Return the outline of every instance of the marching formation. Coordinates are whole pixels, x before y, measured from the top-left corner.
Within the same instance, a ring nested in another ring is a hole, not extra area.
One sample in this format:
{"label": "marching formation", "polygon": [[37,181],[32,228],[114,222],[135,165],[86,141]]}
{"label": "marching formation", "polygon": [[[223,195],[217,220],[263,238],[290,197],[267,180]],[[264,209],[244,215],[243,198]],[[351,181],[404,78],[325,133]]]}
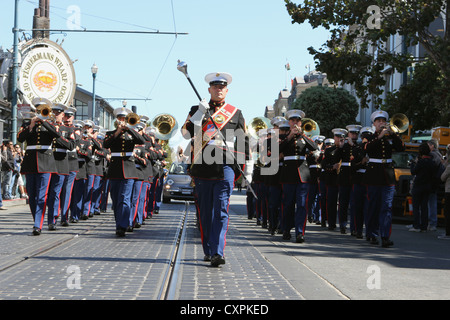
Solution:
{"label": "marching formation", "polygon": [[25,145],[25,153],[20,174],[25,175],[30,209],[34,220],[33,235],[40,235],[47,215],[48,230],[56,230],[58,223],[65,227],[106,211],[109,197],[111,199],[116,223],[116,236],[121,237],[144,224],[145,219],[158,212],[160,204],[166,154],[155,134],[155,128],[147,127],[148,116],[139,117],[126,108],[115,109],[115,130],[107,131],[97,126],[90,120],[82,121],[73,119],[77,109],[60,104],[55,104],[44,98],[37,98],[32,101],[33,106],[32,111],[22,113],[23,122],[16,139]]}
{"label": "marching formation", "polygon": [[[340,231],[344,235],[349,228],[352,235],[361,240],[365,229],[365,238],[372,244],[387,247],[392,246],[394,242],[390,239],[392,222],[392,205],[395,189],[395,176],[392,158],[392,151],[404,151],[404,145],[398,134],[398,128],[389,126],[389,115],[383,111],[375,111],[371,117],[373,127],[362,127],[358,125],[348,125],[346,129],[338,128],[332,130],[334,138],[329,138],[319,135],[308,135],[302,122],[306,115],[300,110],[289,110],[284,119],[276,118],[271,121],[273,129],[259,130],[255,164],[251,178],[251,185],[256,192],[256,199],[251,192],[247,191],[247,210],[249,220],[256,216],[257,224],[269,229],[270,234],[281,233],[284,240],[291,240],[291,230],[294,229],[295,241],[299,243],[305,242],[305,229],[307,221],[335,231],[338,222]],[[264,169],[276,162],[280,169],[274,174],[263,174]],[[276,149],[271,137],[277,134]]]}

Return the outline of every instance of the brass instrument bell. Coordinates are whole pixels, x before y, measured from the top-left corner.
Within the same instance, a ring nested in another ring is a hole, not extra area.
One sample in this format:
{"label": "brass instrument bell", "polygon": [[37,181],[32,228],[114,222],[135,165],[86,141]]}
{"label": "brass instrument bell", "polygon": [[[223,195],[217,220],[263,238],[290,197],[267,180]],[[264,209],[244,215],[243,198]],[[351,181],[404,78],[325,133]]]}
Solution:
{"label": "brass instrument bell", "polygon": [[389,125],[391,130],[395,133],[402,133],[409,129],[409,121],[408,117],[405,114],[399,113],[393,116],[390,120],[390,121]]}
{"label": "brass instrument bell", "polygon": [[155,128],[156,132],[155,133],[155,137],[161,140],[168,140],[175,134],[178,127],[178,125],[176,120],[172,115],[168,114],[158,114],[151,122],[151,126]]}
{"label": "brass instrument bell", "polygon": [[301,128],[305,135],[309,137],[315,136],[316,135],[320,135],[320,129],[317,123],[313,120],[309,118],[305,118],[303,119],[302,120],[302,126]]}
{"label": "brass instrument bell", "polygon": [[258,133],[260,130],[265,129],[273,128],[271,122],[268,118],[262,117],[254,117],[248,126],[248,131],[251,137],[255,138],[253,139],[257,139],[259,138]]}

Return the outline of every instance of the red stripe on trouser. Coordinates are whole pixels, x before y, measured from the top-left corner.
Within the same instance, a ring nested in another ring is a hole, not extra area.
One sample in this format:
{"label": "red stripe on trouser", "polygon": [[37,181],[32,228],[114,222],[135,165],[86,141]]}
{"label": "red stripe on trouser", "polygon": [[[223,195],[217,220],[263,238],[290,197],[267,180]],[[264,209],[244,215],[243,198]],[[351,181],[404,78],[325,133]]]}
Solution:
{"label": "red stripe on trouser", "polygon": [[48,196],[48,191],[50,184],[51,180],[51,176],[50,174],[48,181],[48,183],[45,194],[45,199],[44,204],[42,210],[42,214],[41,218],[40,229],[42,229],[42,227],[44,219],[46,209],[46,205]]}

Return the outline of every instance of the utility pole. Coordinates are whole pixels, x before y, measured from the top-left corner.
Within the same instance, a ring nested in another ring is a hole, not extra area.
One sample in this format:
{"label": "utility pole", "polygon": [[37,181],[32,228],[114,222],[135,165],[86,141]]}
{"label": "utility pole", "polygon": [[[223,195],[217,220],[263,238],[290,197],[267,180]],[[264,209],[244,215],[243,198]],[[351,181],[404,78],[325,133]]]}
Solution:
{"label": "utility pole", "polygon": [[19,65],[18,56],[18,10],[19,0],[15,0],[14,26],[13,31],[14,36],[13,45],[13,66],[12,75],[13,79],[12,84],[12,97],[11,101],[12,119],[12,140],[14,144],[16,144],[17,136],[17,112],[18,92],[17,88],[18,70]]}

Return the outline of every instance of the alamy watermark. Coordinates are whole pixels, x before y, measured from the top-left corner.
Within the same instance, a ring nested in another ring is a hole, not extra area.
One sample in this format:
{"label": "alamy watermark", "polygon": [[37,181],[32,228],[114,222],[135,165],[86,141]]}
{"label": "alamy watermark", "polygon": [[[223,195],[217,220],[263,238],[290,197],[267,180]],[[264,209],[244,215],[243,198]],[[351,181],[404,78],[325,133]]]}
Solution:
{"label": "alamy watermark", "polygon": [[75,265],[71,265],[66,269],[66,273],[69,275],[66,281],[66,285],[68,289],[72,290],[77,289],[77,290],[81,289],[81,270],[79,266]]}
{"label": "alamy watermark", "polygon": [[366,273],[370,276],[367,278],[366,285],[369,290],[377,290],[381,289],[381,269],[379,266],[375,265],[370,265],[367,269]]}
{"label": "alamy watermark", "polygon": [[75,5],[71,5],[67,7],[66,13],[70,16],[67,18],[66,25],[69,30],[79,30],[83,29],[81,26],[81,10],[79,6]]}
{"label": "alamy watermark", "polygon": [[382,8],[377,5],[370,5],[367,9],[366,13],[370,14],[366,22],[366,27],[371,30],[377,30],[381,29],[382,25],[382,19],[386,17],[392,13],[393,12],[393,8],[388,7],[386,8]]}

